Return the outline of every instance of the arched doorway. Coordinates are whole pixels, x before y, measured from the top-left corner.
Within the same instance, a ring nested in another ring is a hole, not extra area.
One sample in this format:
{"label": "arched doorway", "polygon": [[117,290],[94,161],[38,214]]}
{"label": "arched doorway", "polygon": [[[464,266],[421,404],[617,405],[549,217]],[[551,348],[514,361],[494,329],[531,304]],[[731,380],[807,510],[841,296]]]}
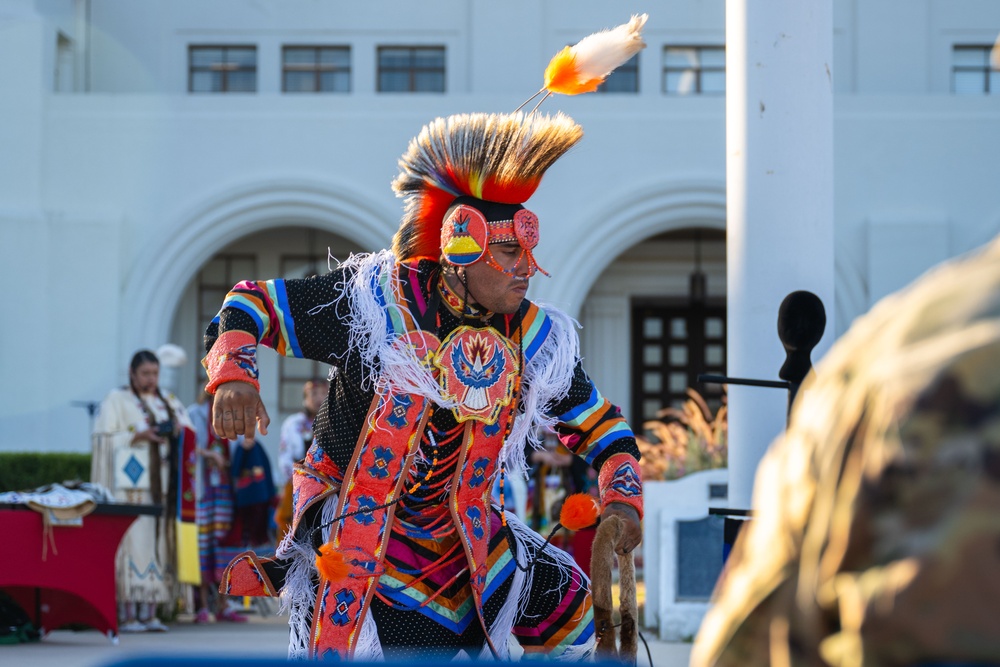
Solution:
{"label": "arched doorway", "polygon": [[[726,281],[725,234],[720,228],[686,227],[655,235],[636,244],[619,254],[594,282],[582,307],[582,351],[588,371],[603,394],[618,406],[637,432],[642,430],[642,422],[654,417],[661,408],[680,404],[688,387],[694,387],[697,374],[705,372],[725,372],[725,301]],[[711,403],[717,401],[718,387],[696,387]]]}
{"label": "arched doorway", "polygon": [[[176,394],[187,405],[195,401],[205,383],[204,370],[199,362],[204,355],[203,334],[208,324],[217,313],[227,292],[237,282],[248,279],[299,278],[324,273],[354,252],[364,251],[356,243],[328,231],[311,227],[295,226],[268,229],[247,235],[223,247],[204,263],[186,285],[171,325],[171,341],[184,348],[192,362],[177,370]],[[280,424],[289,415],[302,409],[302,384],[313,376],[327,377],[329,366],[313,361],[282,357],[269,351],[259,353],[261,395],[272,422],[268,435],[260,438],[274,462],[277,456]]]}
{"label": "arched doorway", "polygon": [[298,226],[314,227],[352,240],[369,251],[386,247],[396,229],[398,211],[383,206],[354,187],[330,181],[318,182],[296,178],[269,180],[220,189],[215,195],[182,212],[151,239],[135,257],[126,277],[121,309],[130,316],[122,321],[121,357],[125,358],[127,351],[150,346],[150,341],[167,341],[180,298],[178,290],[172,287],[186,284],[219,249],[251,234],[263,231]]}

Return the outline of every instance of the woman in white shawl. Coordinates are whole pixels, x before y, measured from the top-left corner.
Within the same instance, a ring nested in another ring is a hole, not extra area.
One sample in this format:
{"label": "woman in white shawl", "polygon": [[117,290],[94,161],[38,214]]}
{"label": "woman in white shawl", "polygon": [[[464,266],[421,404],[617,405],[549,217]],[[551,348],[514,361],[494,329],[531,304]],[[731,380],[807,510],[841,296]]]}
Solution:
{"label": "woman in white shawl", "polygon": [[[135,354],[130,362],[129,386],[111,391],[102,403],[94,429],[91,480],[107,487],[119,501],[135,504],[157,504],[166,506],[172,479],[170,462],[176,457],[174,444],[183,427],[192,427],[184,406],[172,395],[162,393],[159,388],[159,361],[154,353],[144,349]],[[156,616],[156,604],[171,602],[174,576],[168,540],[173,523],[160,517],[140,516],[124,536],[116,557],[116,583],[122,632],[165,631],[166,627]]]}

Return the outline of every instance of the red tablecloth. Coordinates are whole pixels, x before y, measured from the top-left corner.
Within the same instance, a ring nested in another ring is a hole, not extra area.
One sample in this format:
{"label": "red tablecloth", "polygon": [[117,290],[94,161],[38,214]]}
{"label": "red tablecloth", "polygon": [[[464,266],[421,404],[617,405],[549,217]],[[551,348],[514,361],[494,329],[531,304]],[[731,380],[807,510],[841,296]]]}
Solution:
{"label": "red tablecloth", "polygon": [[115,577],[115,555],[122,537],[138,515],[154,513],[158,508],[142,506],[100,505],[96,511],[84,518],[82,527],[53,527],[56,554],[50,544],[44,562],[42,558],[43,523],[41,514],[18,506],[6,505],[0,508],[0,530],[3,567],[0,567],[0,588],[20,604],[40,630],[46,632],[71,624],[80,624],[96,628],[110,637],[116,637],[118,632]]}

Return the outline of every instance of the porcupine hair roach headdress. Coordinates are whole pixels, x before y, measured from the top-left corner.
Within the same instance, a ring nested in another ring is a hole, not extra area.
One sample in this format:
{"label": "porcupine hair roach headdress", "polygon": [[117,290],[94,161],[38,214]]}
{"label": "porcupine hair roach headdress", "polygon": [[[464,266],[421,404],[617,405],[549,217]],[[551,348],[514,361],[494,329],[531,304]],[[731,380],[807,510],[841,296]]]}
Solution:
{"label": "porcupine hair roach headdress", "polygon": [[[645,46],[640,34],[647,17],[643,14],[616,28],[589,35],[575,45],[559,52],[546,67],[544,87],[511,114],[465,114],[436,119],[424,127],[399,161],[401,171],[393,183],[393,190],[406,201],[402,222],[393,240],[393,252],[399,260],[426,258],[437,261],[442,255],[449,263],[466,266],[484,258],[494,269],[503,270],[494,261],[488,244],[517,241],[525,251],[530,275],[539,268],[531,252],[538,241],[538,218],[521,206],[534,192],[546,170],[582,137],[582,128],[562,113],[544,117],[535,113],[541,103],[555,93],[572,95],[593,91],[616,68]],[[520,109],[544,92],[544,96],[530,113],[520,113]]]}
{"label": "porcupine hair roach headdress", "polygon": [[401,171],[393,183],[393,190],[406,201],[401,224],[393,240],[393,251],[398,259],[429,258],[437,261],[441,251],[441,234],[444,215],[456,198],[463,196],[504,204],[521,205],[535,192],[546,170],[582,138],[582,128],[566,115],[544,116],[517,112],[510,114],[463,114],[436,119],[421,129],[399,161]]}

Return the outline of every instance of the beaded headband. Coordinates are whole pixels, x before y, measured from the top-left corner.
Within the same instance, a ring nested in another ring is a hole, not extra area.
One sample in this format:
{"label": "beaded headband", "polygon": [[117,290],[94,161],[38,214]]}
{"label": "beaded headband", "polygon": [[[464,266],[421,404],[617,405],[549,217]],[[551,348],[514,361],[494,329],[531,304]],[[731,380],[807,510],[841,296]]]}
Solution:
{"label": "beaded headband", "polygon": [[[565,114],[543,115],[536,112],[542,102],[555,93],[570,95],[593,91],[616,68],[645,46],[640,33],[648,16],[635,14],[628,23],[590,35],[559,52],[546,67],[544,87],[511,114],[460,114],[433,120],[421,129],[399,161],[400,171],[391,187],[405,202],[405,211],[391,247],[398,260],[424,258],[436,261],[442,257],[464,266],[484,258],[497,269],[488,245],[516,239],[522,246],[532,274],[538,268],[531,251],[538,241],[538,220],[533,214],[492,219],[489,214],[482,216],[490,225],[480,226],[475,215],[459,211],[457,219],[444,220],[459,198],[470,197],[487,204],[520,206],[533,195],[547,169],[582,138],[583,129]],[[527,114],[519,110],[541,94],[543,99]]]}

